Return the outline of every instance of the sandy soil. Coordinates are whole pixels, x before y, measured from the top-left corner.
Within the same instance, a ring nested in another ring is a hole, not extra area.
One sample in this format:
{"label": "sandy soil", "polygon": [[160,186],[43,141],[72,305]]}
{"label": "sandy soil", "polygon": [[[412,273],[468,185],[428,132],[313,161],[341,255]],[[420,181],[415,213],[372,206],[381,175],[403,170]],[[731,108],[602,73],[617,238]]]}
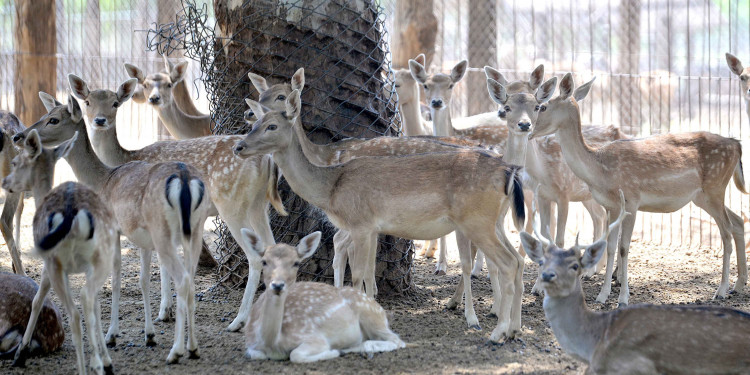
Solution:
{"label": "sandy soil", "polygon": [[[182,359],[179,364],[167,366],[165,362],[174,332],[173,323],[156,322],[158,346],[149,348],[144,345],[141,295],[138,283],[138,252],[128,242],[123,241],[123,292],[121,306],[121,334],[116,348],[110,350],[116,372],[122,374],[166,373],[181,374],[283,373],[328,374],[362,373],[541,374],[581,373],[584,365],[562,352],[544,316],[540,298],[528,293],[536,276],[536,265],[527,260],[524,280],[526,293],[523,300],[523,333],[519,339],[502,345],[488,344],[488,338],[497,321],[487,317],[491,303],[489,281],[483,276],[473,283],[476,307],[483,331],[468,330],[462,309],[447,312],[444,308],[459,278],[457,254],[451,253],[448,276],[433,276],[433,260],[416,259],[414,273],[415,289],[411,295],[379,300],[389,312],[392,329],[411,345],[405,349],[368,358],[355,354],[349,354],[337,359],[305,365],[269,361],[253,362],[244,359],[244,335],[224,330],[234,316],[241,300],[241,292],[217,287],[213,274],[200,274],[197,278],[197,319],[201,359],[196,360]],[[684,249],[661,247],[635,242],[631,246],[630,268],[631,303],[706,303],[750,310],[750,294],[743,293],[722,301],[710,301],[720,279],[720,259],[716,257],[717,249]],[[10,361],[0,361],[0,374],[71,374],[75,372],[75,354],[66,321],[66,341],[61,350],[49,356],[28,359],[26,370],[12,368]],[[22,230],[23,260],[30,276],[39,281],[41,262],[31,254],[31,218],[33,214],[33,199],[28,199]],[[614,287],[610,303],[604,306],[592,304],[602,282],[602,274],[584,283],[588,303],[599,309],[613,309],[619,287]],[[158,309],[158,269],[154,258],[151,273],[152,311],[155,317]],[[101,295],[104,326],[109,324],[111,289],[107,283]],[[10,271],[10,256],[4,248],[0,250],[0,271]],[[83,276],[73,276],[72,285],[81,286]],[[732,283],[736,278],[735,259],[732,259]],[[519,242],[517,234],[510,234],[511,241]],[[60,306],[57,297],[51,292],[52,299]]]}

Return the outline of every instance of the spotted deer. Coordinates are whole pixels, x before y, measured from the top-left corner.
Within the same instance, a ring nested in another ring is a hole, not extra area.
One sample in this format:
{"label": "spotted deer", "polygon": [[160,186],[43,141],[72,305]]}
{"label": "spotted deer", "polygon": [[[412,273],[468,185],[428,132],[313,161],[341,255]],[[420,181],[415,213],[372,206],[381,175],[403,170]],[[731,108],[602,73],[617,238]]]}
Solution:
{"label": "spotted deer", "polygon": [[[485,152],[469,150],[391,157],[360,157],[336,166],[320,167],[311,162],[306,155],[313,152],[306,147],[311,144],[297,119],[301,110],[300,91],[294,90],[287,99],[285,110],[264,112],[244,141],[236,144],[235,151],[241,158],[270,152],[295,193],[324,211],[333,225],[348,231],[353,243],[350,260],[354,288],[361,288],[364,279],[374,286],[376,240],[379,232],[409,239],[436,238],[458,229],[465,302],[465,316],[470,327],[479,328],[473,306],[470,284],[471,261],[468,241],[478,246],[499,269],[501,293],[494,293],[499,307],[499,324],[490,337],[495,341],[514,336],[520,329],[521,278],[524,265],[522,259],[509,242],[502,227],[497,225],[498,218],[512,206],[515,224],[522,227],[524,216],[522,187],[517,168],[503,163],[501,159]],[[368,288],[367,294],[373,296],[374,288]]]}
{"label": "spotted deer", "polygon": [[[108,205],[93,190],[82,184],[68,181],[52,189],[54,166],[57,160],[68,155],[75,143],[75,136],[61,143],[55,149],[43,149],[39,134],[32,129],[22,143],[24,151],[13,159],[11,173],[3,179],[3,188],[9,191],[33,191],[36,204],[36,210],[33,221],[34,252],[42,258],[44,265],[41,276],[41,285],[37,290],[31,305],[27,326],[20,344],[15,351],[14,366],[24,367],[26,360],[33,348],[31,342],[50,287],[54,289],[67,311],[76,353],[76,361],[79,374],[85,374],[86,370],[82,336],[82,317],[74,302],[68,275],[85,273],[86,281],[80,292],[82,306],[93,356],[90,361],[90,367],[98,374],[113,374],[113,368],[102,329],[98,293],[111,274],[112,276],[112,317],[108,334],[113,340],[119,329],[120,267],[120,250],[118,224]],[[42,326],[50,325],[49,312],[41,322]]]}
{"label": "spotted deer", "polygon": [[[0,214],[0,230],[10,253],[12,262],[12,268],[15,273],[22,275],[26,275],[22,264],[18,242],[20,238],[20,221],[24,206],[24,193],[6,193],[2,214]],[[13,145],[11,138],[16,133],[24,130],[26,128],[13,113],[4,110],[0,110],[0,178],[3,178],[9,174],[11,169],[11,160],[16,156],[18,152]]]}
{"label": "spotted deer", "polygon": [[[188,65],[187,60],[173,65],[165,56],[164,59],[166,72],[158,72],[147,75],[137,66],[126,63],[125,68],[129,76],[138,80],[139,87],[135,90],[139,93],[137,102],[147,102],[157,111],[159,118],[172,136],[181,140],[201,137],[211,135],[210,116],[198,112],[189,96],[184,80]],[[190,112],[182,108],[187,108]]]}
{"label": "spotted deer", "polygon": [[[0,312],[0,359],[12,359],[22,341],[23,336],[27,328],[32,309],[32,302],[39,288],[34,280],[26,276],[4,272],[0,272]],[[32,334],[28,346],[31,355],[38,354],[42,355],[54,352],[62,346],[65,336],[62,321],[62,317],[57,306],[48,298],[44,298],[39,314],[36,326],[32,328]]]}
{"label": "spotted deer", "polygon": [[569,354],[587,364],[586,374],[743,374],[750,366],[747,349],[750,344],[750,314],[739,310],[717,306],[635,305],[608,312],[593,312],[586,304],[580,276],[587,269],[594,268],[605,251],[610,233],[615,233],[626,214],[626,199],[620,190],[618,216],[609,226],[599,241],[587,246],[574,246],[567,250],[558,247],[540,236],[538,241],[526,233],[521,233],[521,241],[531,259],[539,265],[539,283],[545,293],[543,304],[545,315],[561,347]]}
{"label": "spotted deer", "polygon": [[[691,201],[710,215],[718,225],[724,248],[722,278],[714,298],[726,297],[729,287],[729,273],[733,239],[738,250],[744,247],[743,220],[724,205],[725,191],[731,177],[739,191],[747,193],[740,159],[742,150],[739,141],[706,132],[657,135],[634,140],[617,140],[596,148],[591,147],[582,135],[581,120],[577,102],[587,95],[593,80],[575,89],[572,75],[568,72],[560,82],[560,94],[541,107],[533,130],[528,137],[532,139],[554,133],[559,141],[565,161],[576,175],[588,185],[594,199],[607,210],[610,224],[615,222],[617,211],[617,189],[623,189],[626,201],[625,210],[632,215],[624,219],[621,226],[622,234],[618,243],[619,226],[609,235],[605,281],[596,301],[604,303],[610,293],[615,249],[619,244],[619,266],[621,270],[619,304],[628,304],[629,290],[627,277],[628,251],[637,211],[668,213],[676,211]],[[737,251],[738,277],[734,287],[735,292],[742,292],[747,281],[747,267],[745,251]]]}
{"label": "spotted deer", "polygon": [[243,242],[262,258],[264,284],[268,287],[253,306],[250,321],[246,328],[246,356],[253,360],[269,359],[278,360],[289,359],[293,362],[314,362],[338,357],[342,353],[358,352],[370,353],[391,351],[405,347],[405,343],[390,329],[385,310],[372,298],[353,288],[336,288],[328,284],[312,282],[295,282],[300,262],[313,255],[319,244],[321,233],[315,232],[302,238],[296,248],[285,244],[264,247],[257,236],[250,230],[242,229]]}
{"label": "spotted deer", "polygon": [[[141,161],[130,162],[111,169],[99,159],[90,145],[81,109],[75,99],[70,95],[67,105],[63,105],[47,94],[39,94],[49,112],[21,135],[20,139],[29,138],[31,130],[38,132],[42,144],[55,145],[78,133],[78,139],[65,157],[78,179],[94,189],[112,208],[121,232],[141,249],[141,285],[144,306],[146,346],[155,346],[155,331],[151,316],[149,291],[151,254],[156,249],[158,260],[174,281],[177,303],[174,343],[167,357],[167,363],[176,363],[185,353],[185,326],[187,321],[187,348],[190,358],[197,358],[197,338],[194,331],[195,299],[194,278],[201,246],[203,224],[208,216],[210,197],[198,169],[182,162],[149,163]],[[177,246],[183,247],[183,260],[178,255]]]}
{"label": "spotted deer", "polygon": [[[87,124],[93,148],[106,164],[114,166],[137,160],[152,162],[179,161],[194,166],[204,178],[210,199],[210,215],[220,215],[235,239],[240,237],[240,228],[251,226],[267,245],[275,243],[268,219],[267,208],[269,200],[279,214],[286,215],[277,188],[277,171],[270,156],[259,155],[246,160],[238,158],[231,152],[234,146],[243,136],[209,136],[186,140],[157,142],[138,150],[126,150],[119,144],[115,123],[117,108],[133,91],[136,83],[135,79],[128,80],[120,86],[116,92],[105,90],[90,91],[85,81],[74,75],[69,75],[72,93],[85,103]],[[260,276],[260,261],[243,246],[243,251],[251,264],[249,278],[237,316],[227,328],[231,331],[237,331],[246,323]],[[169,294],[169,290],[162,278],[162,294]],[[167,316],[166,306],[158,312],[160,318]]]}

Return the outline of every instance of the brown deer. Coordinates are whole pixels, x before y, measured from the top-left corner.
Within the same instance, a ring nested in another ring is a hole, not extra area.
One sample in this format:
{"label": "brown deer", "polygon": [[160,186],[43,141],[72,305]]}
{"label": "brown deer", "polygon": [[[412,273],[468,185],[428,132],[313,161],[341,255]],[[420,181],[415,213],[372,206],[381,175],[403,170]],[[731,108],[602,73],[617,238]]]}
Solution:
{"label": "brown deer", "polygon": [[[151,162],[179,161],[194,166],[204,178],[211,204],[209,215],[220,215],[235,238],[240,238],[240,228],[250,226],[263,238],[264,243],[273,244],[274,240],[267,214],[267,207],[269,201],[280,214],[286,214],[277,189],[277,171],[270,157],[261,155],[245,160],[235,157],[232,151],[234,145],[244,137],[238,136],[209,136],[186,140],[157,142],[138,150],[126,150],[120,144],[117,138],[115,118],[119,104],[132,93],[136,83],[135,79],[124,82],[116,92],[105,90],[90,91],[85,81],[74,75],[69,75],[72,93],[85,103],[87,123],[93,147],[99,157],[108,165],[115,166],[136,160]],[[260,262],[248,249],[242,248],[251,265],[249,277],[238,315],[228,327],[229,331],[237,331],[246,323],[260,276]],[[159,318],[167,317],[166,309],[160,309]],[[169,291],[162,278],[162,291]]]}
{"label": "brown deer", "polygon": [[[541,106],[533,131],[529,135],[530,139],[554,133],[559,141],[565,160],[575,174],[588,185],[594,199],[608,210],[609,224],[614,223],[618,209],[616,196],[619,188],[624,192],[626,202],[625,209],[630,215],[623,220],[619,244],[621,287],[618,300],[621,305],[628,304],[629,290],[627,277],[628,251],[637,211],[672,213],[691,201],[708,213],[718,224],[724,248],[722,278],[714,298],[724,298],[729,288],[729,273],[733,239],[738,250],[744,247],[743,220],[724,205],[725,190],[732,176],[737,189],[747,193],[740,159],[742,150],[740,143],[736,140],[705,132],[657,135],[635,140],[617,140],[594,149],[583,139],[578,101],[588,94],[593,80],[574,90],[573,76],[568,72],[560,82],[560,95]],[[608,239],[607,264],[604,284],[596,300],[604,304],[610,292],[615,248],[618,244],[619,227],[611,233]],[[747,267],[745,251],[737,251],[738,277],[733,290],[741,293],[747,281]]]}
{"label": "brown deer", "polygon": [[748,352],[750,345],[750,314],[730,308],[710,306],[636,305],[609,312],[593,312],[586,304],[581,283],[581,275],[586,269],[595,267],[607,247],[606,239],[611,232],[615,233],[626,214],[625,196],[620,192],[618,216],[609,226],[599,241],[587,246],[575,246],[567,250],[558,247],[540,236],[539,241],[526,233],[521,233],[521,241],[531,259],[540,265],[538,280],[545,293],[543,305],[545,314],[561,347],[569,354],[587,364],[586,374],[744,374],[750,367]]}
{"label": "brown deer", "polygon": [[[11,256],[13,271],[18,274],[25,275],[18,244],[20,237],[20,221],[24,206],[23,200],[24,198],[24,193],[7,193],[0,218],[0,229]],[[4,110],[0,110],[0,178],[3,178],[9,174],[11,169],[10,162],[16,156],[18,152],[13,145],[11,138],[15,134],[25,129],[25,127],[13,113]]]}
{"label": "brown deer", "polygon": [[[32,350],[31,341],[47,294],[51,286],[62,301],[69,318],[79,374],[86,374],[81,325],[82,317],[74,302],[68,279],[69,274],[86,274],[86,282],[80,293],[82,306],[93,355],[89,366],[98,374],[113,374],[112,363],[102,329],[98,293],[110,275],[112,275],[112,311],[109,334],[113,341],[119,329],[120,267],[121,260],[118,224],[108,205],[92,190],[85,185],[73,182],[64,183],[52,189],[54,166],[57,160],[68,155],[74,146],[75,136],[63,142],[54,149],[43,149],[39,134],[34,130],[30,130],[23,143],[24,151],[14,158],[12,171],[3,181],[3,188],[9,191],[33,191],[37,208],[33,220],[34,250],[44,261],[40,285],[33,300],[27,327],[22,340],[15,353],[14,366],[24,367],[26,359]],[[48,326],[50,320],[43,320],[41,325]]]}
{"label": "brown deer", "polygon": [[265,359],[289,359],[293,362],[311,362],[339,357],[340,353],[360,352],[365,353],[383,352],[405,347],[404,343],[389,327],[385,310],[372,298],[353,288],[336,288],[327,284],[311,282],[295,283],[300,261],[313,255],[319,244],[321,233],[315,232],[304,237],[296,248],[285,244],[264,247],[257,236],[250,230],[242,229],[243,241],[262,258],[264,283],[268,287],[253,306],[250,321],[246,328],[247,357],[254,360]]}
{"label": "brown deer", "polygon": [[[144,305],[146,345],[154,346],[155,331],[151,317],[149,288],[150,280],[150,266],[152,251],[156,250],[159,262],[173,279],[177,298],[177,307],[174,342],[167,359],[167,363],[176,363],[185,353],[185,324],[187,319],[188,339],[187,348],[190,358],[197,358],[197,338],[194,331],[195,300],[194,279],[201,246],[203,224],[208,214],[210,199],[198,170],[194,167],[181,162],[150,163],[139,161],[127,163],[116,168],[107,167],[93,151],[89,142],[82,113],[77,101],[71,96],[65,106],[47,94],[39,94],[49,112],[18,137],[22,139],[28,138],[31,131],[38,132],[42,144],[57,144],[72,137],[77,131],[80,140],[75,143],[65,157],[79,180],[95,189],[112,208],[121,232],[141,249],[141,283]],[[180,259],[177,249],[181,244],[184,259]],[[172,299],[162,294],[163,299]]]}
{"label": "brown deer", "polygon": [[[522,186],[516,167],[507,165],[491,154],[470,150],[392,157],[360,157],[337,166],[323,167],[315,165],[305,155],[312,152],[302,148],[311,143],[297,122],[301,107],[299,91],[295,89],[286,100],[286,110],[265,112],[244,141],[238,143],[234,150],[241,158],[271,152],[294,192],[307,201],[325,211],[332,224],[348,231],[354,245],[349,257],[354,287],[360,289],[365,278],[374,286],[376,238],[381,233],[412,239],[436,238],[456,230],[464,238],[459,245],[461,258],[465,301],[465,315],[470,327],[478,328],[478,321],[474,312],[470,285],[471,257],[467,240],[482,249],[493,264],[499,268],[501,295],[494,294],[500,306],[499,322],[490,339],[498,342],[504,337],[513,337],[520,329],[520,303],[522,292],[521,277],[524,265],[521,257],[506,238],[502,226],[497,225],[498,218],[512,205],[516,226],[522,226],[524,216]],[[373,295],[374,291],[371,287],[366,293]]]}

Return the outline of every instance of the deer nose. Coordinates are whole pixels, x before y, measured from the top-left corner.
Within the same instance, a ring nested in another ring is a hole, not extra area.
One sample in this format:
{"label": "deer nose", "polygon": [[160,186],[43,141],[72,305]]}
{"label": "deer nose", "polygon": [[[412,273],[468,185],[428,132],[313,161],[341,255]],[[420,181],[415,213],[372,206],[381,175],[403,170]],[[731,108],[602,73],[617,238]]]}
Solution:
{"label": "deer nose", "polygon": [[501,118],[505,118],[506,116],[506,112],[504,110],[500,109],[499,111],[498,109],[498,117]]}
{"label": "deer nose", "polygon": [[17,143],[25,138],[24,134],[21,132],[17,133],[12,137],[12,139],[13,143]]}
{"label": "deer nose", "polygon": [[8,190],[9,193],[13,193],[14,192],[10,189],[9,188],[9,182],[8,177],[4,177],[2,181],[2,188]]}
{"label": "deer nose", "polygon": [[434,108],[441,108],[443,105],[443,101],[440,99],[433,99],[431,102],[431,106]]}
{"label": "deer nose", "polygon": [[285,286],[285,283],[283,282],[272,282],[270,286],[272,291],[273,291],[277,294],[284,290]]}
{"label": "deer nose", "polygon": [[518,123],[518,125],[521,131],[529,131],[531,126],[531,123],[527,121],[522,121]]}
{"label": "deer nose", "polygon": [[544,282],[549,282],[553,280],[556,276],[554,273],[550,272],[543,272],[542,274],[542,278]]}
{"label": "deer nose", "polygon": [[160,96],[152,96],[150,97],[149,98],[149,102],[153,104],[158,104],[160,100]]}
{"label": "deer nose", "polygon": [[102,126],[106,124],[106,118],[99,117],[93,118],[96,125]]}

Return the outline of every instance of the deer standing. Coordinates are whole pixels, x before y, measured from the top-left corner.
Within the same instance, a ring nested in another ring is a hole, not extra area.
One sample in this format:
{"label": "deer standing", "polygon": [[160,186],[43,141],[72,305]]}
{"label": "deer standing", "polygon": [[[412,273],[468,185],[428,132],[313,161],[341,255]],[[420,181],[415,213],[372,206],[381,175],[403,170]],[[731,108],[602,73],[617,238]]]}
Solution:
{"label": "deer standing", "polygon": [[[294,89],[286,101],[286,110],[265,112],[244,141],[238,143],[234,150],[241,158],[271,152],[295,194],[325,211],[334,226],[348,231],[354,246],[350,256],[354,287],[360,289],[365,278],[374,286],[376,240],[379,233],[412,239],[436,238],[455,230],[462,235],[459,241],[464,286],[465,314],[470,327],[479,328],[473,306],[470,284],[471,261],[468,240],[477,245],[499,269],[501,294],[495,293],[496,304],[499,300],[499,322],[490,339],[498,342],[504,337],[513,337],[520,329],[521,277],[524,265],[521,257],[514,249],[497,223],[499,217],[512,205],[516,225],[521,226],[524,218],[521,180],[517,178],[518,169],[487,153],[469,150],[393,157],[361,157],[337,166],[318,167],[304,155],[313,151],[304,149],[310,142],[297,122],[301,109],[299,91]],[[373,295],[374,291],[371,287],[366,293]]]}
{"label": "deer standing", "polygon": [[[167,359],[167,363],[176,363],[185,353],[185,323],[187,319],[188,338],[187,348],[190,358],[197,358],[197,339],[194,332],[195,298],[194,278],[201,246],[203,224],[207,218],[209,207],[209,196],[196,168],[181,162],[148,163],[139,161],[127,163],[116,168],[110,168],[100,160],[91,148],[81,110],[76,100],[71,96],[67,105],[63,105],[47,94],[41,93],[41,98],[49,112],[26,131],[19,135],[21,139],[28,138],[31,131],[38,132],[42,144],[57,144],[77,133],[80,140],[75,143],[65,157],[79,180],[94,188],[112,208],[121,232],[141,249],[141,286],[144,304],[146,346],[155,346],[155,331],[151,317],[149,290],[151,254],[156,250],[159,261],[173,279],[177,296],[177,307],[174,342]],[[182,245],[184,261],[179,256],[176,248]]]}
{"label": "deer standing", "polygon": [[[23,199],[25,198],[23,193],[15,192],[17,193],[6,193],[5,200],[0,218],[0,229],[11,256],[13,271],[20,275],[26,275],[22,264],[18,242],[20,239],[20,222],[24,206]],[[13,113],[4,110],[0,110],[0,178],[3,178],[9,174],[11,169],[10,162],[18,153],[13,144],[11,139],[13,134],[24,130],[26,128]]]}
{"label": "deer standing", "polygon": [[[630,215],[623,220],[619,249],[622,283],[618,300],[621,305],[628,304],[629,290],[627,275],[628,251],[637,211],[672,213],[691,201],[708,213],[718,225],[724,247],[722,278],[714,298],[724,298],[729,288],[729,272],[733,238],[737,249],[738,278],[734,287],[735,292],[741,292],[747,281],[747,266],[745,252],[740,250],[744,245],[743,220],[724,205],[725,191],[731,177],[739,191],[747,193],[740,159],[742,150],[740,143],[736,140],[705,132],[657,135],[635,140],[618,140],[593,149],[582,136],[580,115],[577,102],[587,95],[593,80],[574,90],[573,76],[568,72],[560,82],[560,95],[541,107],[533,130],[529,135],[530,139],[554,133],[560,143],[565,160],[575,174],[588,185],[595,200],[607,209],[610,224],[614,223],[618,209],[616,197],[618,189],[623,189],[626,202],[625,209]],[[609,234],[605,280],[597,301],[604,303],[610,293],[614,258],[620,227]]]}
{"label": "deer standing", "polygon": [[[725,57],[730,70],[740,78],[739,84],[741,97],[745,101],[746,105],[745,109],[749,119],[750,117],[750,67],[745,68],[739,59],[730,53],[726,53]],[[745,251],[750,253],[750,241],[749,239],[745,246]],[[743,216],[743,223],[747,221]]]}
{"label": "deer standing", "polygon": [[586,374],[743,374],[750,366],[748,351],[750,344],[750,314],[730,308],[710,306],[674,306],[636,305],[609,312],[597,312],[590,310],[586,304],[581,283],[581,275],[587,269],[594,268],[605,251],[610,232],[615,233],[626,214],[625,199],[620,190],[620,210],[617,218],[609,226],[600,240],[588,246],[576,246],[565,250],[545,241],[541,235],[538,241],[526,233],[521,233],[521,241],[531,259],[540,265],[538,281],[545,293],[543,305],[545,314],[561,347],[568,353],[587,364]]}
{"label": "deer standing", "polygon": [[[243,140],[243,136],[210,136],[186,140],[157,142],[138,150],[125,150],[117,140],[116,121],[117,107],[132,93],[136,82],[135,78],[125,82],[114,92],[107,90],[89,90],[85,81],[71,74],[69,78],[73,94],[86,103],[86,117],[93,147],[99,157],[108,165],[116,166],[135,160],[150,162],[180,161],[193,166],[203,175],[210,198],[211,208],[208,215],[220,214],[235,239],[239,238],[241,227],[251,226],[266,244],[275,244],[267,213],[267,206],[269,201],[280,214],[286,215],[277,188],[277,171],[270,157],[261,155],[245,160],[237,158],[232,151],[236,142]],[[238,315],[228,327],[229,331],[237,331],[246,323],[260,276],[260,261],[247,248],[242,249],[250,263],[248,280]],[[169,287],[162,275],[162,295],[169,295]],[[163,298],[159,318],[167,317],[167,307]]]}
{"label": "deer standing", "polygon": [[[12,358],[20,345],[24,334],[27,329],[33,300],[39,288],[33,279],[26,276],[4,272],[0,272],[0,305],[4,306],[0,310],[0,359],[8,359]],[[45,298],[41,307],[36,327],[32,328],[33,332],[29,344],[30,354],[46,354],[56,351],[62,346],[65,336],[62,321],[62,317],[57,307],[49,298]]]}
{"label": "deer standing", "polygon": [[[112,276],[112,311],[109,334],[113,341],[119,329],[120,267],[121,260],[118,225],[109,207],[93,190],[79,183],[65,182],[52,190],[53,173],[56,161],[70,152],[75,142],[75,136],[61,143],[55,149],[43,149],[39,134],[31,129],[23,143],[24,151],[13,159],[13,168],[10,174],[3,179],[3,188],[9,191],[33,191],[37,208],[33,220],[34,250],[44,261],[40,285],[33,300],[25,333],[15,353],[14,366],[24,367],[32,348],[31,343],[45,298],[51,286],[62,301],[68,313],[76,354],[78,373],[86,374],[81,325],[81,315],[74,302],[68,279],[68,275],[84,273],[87,281],[80,291],[82,305],[92,352],[90,367],[98,374],[113,373],[112,363],[102,329],[98,293],[111,273]],[[49,313],[43,318],[42,327],[50,324]]]}
{"label": "deer standing", "polygon": [[264,283],[268,287],[253,306],[250,323],[246,326],[247,357],[254,360],[265,359],[283,360],[288,358],[293,362],[311,362],[339,357],[341,353],[359,352],[364,353],[383,352],[405,347],[404,343],[389,327],[385,310],[372,298],[353,288],[336,288],[327,284],[311,282],[295,282],[300,261],[313,255],[319,244],[321,233],[315,232],[304,237],[296,248],[285,244],[264,247],[257,236],[250,230],[242,229],[243,241],[262,258]]}

